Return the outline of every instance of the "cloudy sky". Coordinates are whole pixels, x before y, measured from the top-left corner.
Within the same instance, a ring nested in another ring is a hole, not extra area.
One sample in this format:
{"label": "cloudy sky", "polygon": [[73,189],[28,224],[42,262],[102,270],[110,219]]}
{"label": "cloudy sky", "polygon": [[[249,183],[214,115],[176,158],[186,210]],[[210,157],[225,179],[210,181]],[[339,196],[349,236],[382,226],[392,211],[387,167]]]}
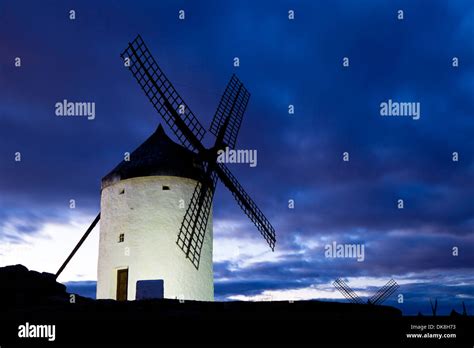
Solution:
{"label": "cloudy sky", "polygon": [[[392,277],[402,286],[396,293],[404,295],[404,303],[396,303],[396,295],[387,302],[409,314],[430,313],[429,298],[438,298],[440,312],[446,314],[454,308],[460,311],[463,299],[474,313],[474,40],[474,2],[468,1],[277,1],[176,1],[101,1],[6,1],[0,2],[0,266],[19,262],[34,270],[55,272],[100,209],[100,179],[153,132],[160,120],[129,72],[124,69],[119,54],[139,32],[144,38],[158,62],[189,106],[205,126],[209,125],[223,90],[232,73],[236,73],[252,94],[236,147],[258,150],[258,165],[254,168],[240,164],[228,165],[277,229],[277,248],[273,254],[223,186],[217,188],[214,207],[215,291],[219,300],[343,299],[330,283],[341,276],[362,296],[369,296]],[[97,228],[59,279],[75,291],[94,296],[98,242]],[[54,104],[63,100],[96,102],[96,119],[56,117]],[[365,261],[325,258],[325,245],[334,242],[365,245]],[[388,100],[420,103],[421,118],[380,116],[380,103]],[[177,18],[181,8],[187,13],[184,22]],[[233,57],[240,57],[240,68],[233,67]],[[288,20],[289,9],[295,10],[295,21]],[[76,20],[69,20],[69,10],[76,10]],[[342,161],[343,152],[349,152],[350,162]],[[295,200],[295,209],[288,209],[288,199]],[[295,115],[288,115],[289,104],[294,105]],[[404,209],[397,209],[398,199],[404,200]],[[343,57],[349,57],[349,67],[343,67]],[[459,161],[452,162],[453,152],[459,153]],[[76,209],[68,207],[71,199],[76,200]],[[21,58],[21,67],[15,67],[15,57]],[[453,67],[453,56],[459,59],[459,67]],[[21,162],[15,162],[16,153],[21,152]],[[401,8],[405,19],[396,19]],[[453,256],[453,247],[459,248],[458,256]]]}

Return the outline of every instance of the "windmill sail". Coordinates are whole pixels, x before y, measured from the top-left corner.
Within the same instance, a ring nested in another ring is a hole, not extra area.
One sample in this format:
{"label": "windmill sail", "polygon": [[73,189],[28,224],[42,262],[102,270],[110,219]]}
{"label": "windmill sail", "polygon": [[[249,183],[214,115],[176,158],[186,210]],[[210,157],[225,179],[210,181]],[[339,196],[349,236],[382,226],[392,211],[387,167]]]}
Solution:
{"label": "windmill sail", "polygon": [[[233,74],[222,96],[215,114],[210,127],[211,133],[218,137],[223,127],[226,127],[223,139],[224,144],[231,148],[235,148],[236,140],[248,102],[249,102],[250,94],[239,79]],[[228,124],[226,124],[226,119],[229,118]]]}
{"label": "windmill sail", "polygon": [[254,224],[267,242],[273,251],[275,247],[276,239],[275,231],[273,227],[262,212],[255,203],[245,191],[236,178],[232,174],[228,168],[222,163],[218,163],[216,169],[220,179],[230,191],[241,208]]}
{"label": "windmill sail", "polygon": [[376,305],[379,304],[383,303],[386,299],[394,293],[399,286],[397,282],[390,278],[389,282],[380,289],[369,299],[369,303]]}
{"label": "windmill sail", "polygon": [[333,284],[341,293],[345,297],[350,301],[357,304],[361,304],[365,303],[362,300],[340,277],[333,282]]}
{"label": "windmill sail", "polygon": [[191,150],[201,150],[203,147],[201,143],[206,131],[187,105],[177,92],[169,80],[162,71],[153,57],[140,35],[138,35],[128,46],[121,55],[127,64],[129,69],[156,110],[162,117],[184,146]]}
{"label": "windmill sail", "polygon": [[182,249],[186,256],[198,270],[200,259],[202,246],[204,241],[205,234],[209,215],[211,210],[213,197],[217,180],[217,175],[213,170],[208,176],[205,183],[198,182],[193,193],[193,195],[182,222],[178,236],[177,245]]}

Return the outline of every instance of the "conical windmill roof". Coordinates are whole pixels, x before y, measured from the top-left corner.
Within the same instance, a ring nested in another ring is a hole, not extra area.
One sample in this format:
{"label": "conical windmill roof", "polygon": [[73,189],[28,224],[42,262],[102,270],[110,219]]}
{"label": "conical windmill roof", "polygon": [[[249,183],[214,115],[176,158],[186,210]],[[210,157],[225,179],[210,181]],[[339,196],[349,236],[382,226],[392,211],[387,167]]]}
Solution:
{"label": "conical windmill roof", "polygon": [[130,161],[123,161],[119,164],[108,174],[102,180],[102,189],[119,181],[136,177],[159,176],[174,176],[200,180],[203,172],[201,164],[197,159],[197,155],[193,152],[176,143],[167,136],[161,124],[160,124],[157,129],[147,140],[131,153],[130,157]]}

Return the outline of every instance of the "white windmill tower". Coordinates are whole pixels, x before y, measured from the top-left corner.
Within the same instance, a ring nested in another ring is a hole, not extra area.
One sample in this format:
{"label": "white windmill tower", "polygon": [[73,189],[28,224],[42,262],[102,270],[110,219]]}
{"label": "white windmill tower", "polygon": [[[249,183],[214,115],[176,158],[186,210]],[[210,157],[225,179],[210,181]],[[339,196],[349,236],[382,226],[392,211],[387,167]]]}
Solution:
{"label": "white windmill tower", "polygon": [[98,271],[97,298],[108,298],[120,300],[131,300],[147,298],[172,298],[213,301],[212,238],[212,202],[217,180],[221,180],[230,191],[241,208],[252,221],[273,250],[276,242],[275,231],[264,215],[225,165],[217,162],[217,152],[227,147],[234,148],[242,120],[250,95],[236,76],[232,76],[222,96],[209,130],[216,137],[215,146],[206,149],[201,143],[206,131],[176,91],[159,67],[139,34],[128,46],[121,56],[155,109],[166,122],[182,145],[175,144],[159,125],[155,133],[132,153],[129,161],[124,161],[102,179],[101,211],[56,274],[57,278],[95,226],[101,219]]}
{"label": "white windmill tower", "polygon": [[202,179],[203,173],[194,153],[175,143],[167,136],[161,124],[154,134],[130,155],[130,161],[123,161],[110,173],[102,179],[101,213],[97,289],[97,299],[130,299],[150,297],[180,298],[213,301],[212,226],[212,212],[208,215],[198,270],[182,255],[182,251],[176,244],[177,236],[186,211],[185,206],[191,202],[196,183]]}

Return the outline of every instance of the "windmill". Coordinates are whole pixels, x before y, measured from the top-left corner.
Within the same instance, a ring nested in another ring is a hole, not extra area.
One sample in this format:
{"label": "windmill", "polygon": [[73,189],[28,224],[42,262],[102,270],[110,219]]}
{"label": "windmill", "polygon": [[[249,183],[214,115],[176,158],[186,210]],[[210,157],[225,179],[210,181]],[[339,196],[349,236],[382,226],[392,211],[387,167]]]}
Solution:
{"label": "windmill", "polygon": [[[162,126],[140,147],[131,154],[133,159],[134,154],[147,157],[147,161],[156,161],[151,152],[167,148],[171,149],[172,155],[157,154],[156,157],[164,157],[163,162],[172,162],[171,158],[188,158],[196,175],[179,175],[194,179],[195,186],[175,237],[175,244],[194,269],[193,274],[187,266],[178,266],[186,269],[186,276],[176,275],[184,278],[183,283],[193,278],[197,272],[201,272],[200,262],[203,246],[206,242],[206,232],[209,228],[213,197],[218,179],[228,188],[242,210],[254,224],[273,251],[275,247],[276,238],[274,229],[265,216],[224,163],[217,162],[218,151],[228,147],[235,148],[237,137],[250,96],[242,82],[233,74],[222,96],[209,129],[215,137],[214,147],[206,148],[202,143],[206,131],[157,64],[141,36],[139,34],[121,54],[124,64],[130,71],[155,109],[175,135],[181,144],[180,148],[165,135]],[[117,174],[121,175],[120,182],[137,175],[129,172],[137,172],[137,168],[130,168],[129,164],[122,162],[116,169],[102,180],[102,194],[109,189],[110,182],[115,183]],[[56,274],[57,278],[102,217],[100,212]],[[211,243],[211,270],[204,276],[212,282],[212,240]],[[189,295],[190,299],[199,299],[198,295]],[[102,216],[104,214],[103,196],[101,203]],[[179,163],[179,170],[189,170]],[[118,195],[123,194],[126,188],[122,187]],[[124,240],[124,236],[120,235],[119,243]],[[116,278],[118,283],[121,276],[119,273]],[[121,296],[117,289],[117,300]],[[102,239],[102,220],[101,225],[101,243]],[[176,259],[173,264],[180,263]],[[113,202],[118,202],[116,196]],[[176,290],[173,295],[178,296]],[[99,265],[101,256],[99,252]],[[125,300],[127,297],[125,288]]]}
{"label": "windmill", "polygon": [[[394,293],[399,286],[393,279],[391,279],[381,288],[368,300],[367,304],[377,305],[381,304],[390,296]],[[363,304],[364,302],[348,285],[343,279],[339,278],[332,283],[350,302],[357,304]]]}

